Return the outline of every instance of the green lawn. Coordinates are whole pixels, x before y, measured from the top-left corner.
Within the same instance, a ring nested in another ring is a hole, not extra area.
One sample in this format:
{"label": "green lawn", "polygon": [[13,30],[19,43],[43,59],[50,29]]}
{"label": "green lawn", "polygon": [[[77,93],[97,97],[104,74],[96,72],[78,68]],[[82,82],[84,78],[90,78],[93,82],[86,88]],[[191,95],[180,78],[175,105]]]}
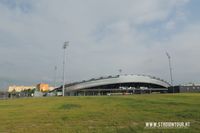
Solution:
{"label": "green lawn", "polygon": [[[142,95],[120,96],[112,96],[78,97],[57,97],[35,98],[10,99],[8,100],[0,100],[0,133],[63,133],[67,132],[72,133],[92,132],[109,133],[113,132],[126,133],[142,132],[150,133],[148,132],[157,133],[172,133],[174,132],[179,133],[200,132],[200,94],[190,93],[192,94],[148,94]],[[190,127],[186,129],[145,129],[145,122],[153,122],[190,122]]]}

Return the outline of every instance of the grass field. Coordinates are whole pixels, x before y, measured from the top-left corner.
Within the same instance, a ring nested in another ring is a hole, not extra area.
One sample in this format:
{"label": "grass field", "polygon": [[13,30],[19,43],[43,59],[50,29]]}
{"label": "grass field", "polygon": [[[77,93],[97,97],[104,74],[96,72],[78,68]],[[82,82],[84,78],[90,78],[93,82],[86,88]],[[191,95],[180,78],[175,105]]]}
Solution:
{"label": "grass field", "polygon": [[[36,98],[8,99],[10,100],[0,100],[0,133],[63,133],[67,132],[72,133],[97,132],[110,133],[114,132],[123,133],[145,132],[146,133],[172,133],[174,132],[179,133],[200,132],[200,94],[152,94],[124,96],[107,96],[85,97],[58,97]],[[190,127],[186,129],[145,129],[145,122],[153,122],[190,122]]]}

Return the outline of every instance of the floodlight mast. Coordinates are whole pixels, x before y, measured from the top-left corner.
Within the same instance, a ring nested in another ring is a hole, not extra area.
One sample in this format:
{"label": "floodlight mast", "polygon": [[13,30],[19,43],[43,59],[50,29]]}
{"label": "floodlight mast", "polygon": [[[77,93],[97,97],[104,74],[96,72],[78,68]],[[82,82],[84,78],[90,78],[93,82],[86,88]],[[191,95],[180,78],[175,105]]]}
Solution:
{"label": "floodlight mast", "polygon": [[57,66],[55,66],[54,69],[54,90],[56,88],[57,76]]}
{"label": "floodlight mast", "polygon": [[69,41],[65,42],[64,41],[63,50],[63,81],[62,92],[62,96],[65,96],[65,67],[66,53],[66,49],[69,45]]}
{"label": "floodlight mast", "polygon": [[121,75],[122,71],[122,69],[119,69],[119,77]]}
{"label": "floodlight mast", "polygon": [[171,85],[173,88],[173,90],[172,90],[174,94],[174,92],[173,79],[172,72],[171,59],[171,57],[167,51],[166,54],[168,58],[169,63],[169,67],[170,75]]}
{"label": "floodlight mast", "polygon": [[[119,78],[121,76],[122,70],[122,69],[117,70],[119,71]],[[122,85],[121,87],[121,82],[119,85],[119,89],[121,89]]]}

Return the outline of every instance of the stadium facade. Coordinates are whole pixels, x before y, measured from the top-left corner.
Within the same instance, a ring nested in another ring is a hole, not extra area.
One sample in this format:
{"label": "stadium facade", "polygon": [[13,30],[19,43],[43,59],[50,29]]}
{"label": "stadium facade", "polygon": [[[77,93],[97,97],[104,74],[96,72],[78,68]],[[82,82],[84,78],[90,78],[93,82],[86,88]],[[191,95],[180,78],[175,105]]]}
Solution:
{"label": "stadium facade", "polygon": [[[111,76],[96,78],[91,79],[86,81],[78,82],[67,84],[65,86],[65,95],[72,96],[76,96],[95,95],[108,95],[125,94],[144,93],[149,93],[156,92],[163,93],[167,92],[170,85],[169,83],[159,78],[153,77],[154,76],[140,75],[118,75],[116,76]],[[62,87],[62,86],[58,88],[56,89],[61,91]]]}

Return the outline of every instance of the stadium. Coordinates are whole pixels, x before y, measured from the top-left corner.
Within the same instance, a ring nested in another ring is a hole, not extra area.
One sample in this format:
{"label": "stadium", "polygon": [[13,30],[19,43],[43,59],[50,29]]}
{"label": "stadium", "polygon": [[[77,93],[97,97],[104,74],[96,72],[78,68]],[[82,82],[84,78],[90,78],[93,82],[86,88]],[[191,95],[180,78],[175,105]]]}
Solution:
{"label": "stadium", "polygon": [[[107,95],[130,94],[153,93],[157,92],[158,93],[165,93],[168,91],[168,87],[170,87],[170,84],[162,79],[151,76],[145,75],[117,75],[115,76],[109,76],[105,77],[95,78],[85,81],[78,82],[67,84],[65,86],[65,95],[68,96],[79,96],[98,95]],[[56,89],[56,90],[61,92],[62,90],[62,86]]]}

